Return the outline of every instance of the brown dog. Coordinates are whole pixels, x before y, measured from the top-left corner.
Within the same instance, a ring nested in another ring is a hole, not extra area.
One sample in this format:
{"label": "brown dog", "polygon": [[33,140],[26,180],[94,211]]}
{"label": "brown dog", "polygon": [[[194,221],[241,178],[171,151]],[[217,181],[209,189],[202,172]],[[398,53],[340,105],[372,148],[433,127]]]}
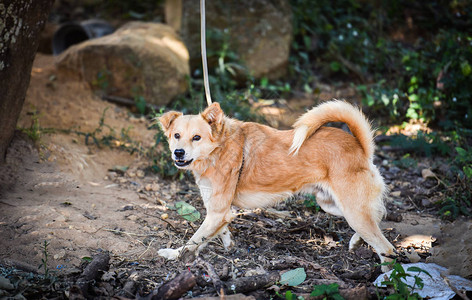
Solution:
{"label": "brown dog", "polygon": [[[205,220],[186,245],[177,249],[160,249],[158,254],[169,259],[177,259],[182,253],[193,254],[203,248],[209,240],[219,234],[226,249],[233,245],[227,225],[232,221],[231,204],[243,208],[256,208],[272,205],[296,193],[315,193],[317,202],[325,212],[344,217],[355,232],[349,243],[349,250],[353,249],[362,239],[374,248],[383,263],[394,252],[394,248],[383,235],[378,225],[385,212],[383,200],[386,188],[381,175],[373,163],[374,143],[370,125],[362,113],[351,105],[342,101],[331,101],[322,104],[302,115],[291,130],[281,131],[260,124],[235,120],[225,116],[218,103],[214,103],[199,115],[186,115],[173,111],[165,113],[159,120],[168,139],[175,165],[179,168],[191,170],[200,189],[207,213]],[[336,128],[321,126],[328,122],[343,122],[348,125],[353,135]]]}

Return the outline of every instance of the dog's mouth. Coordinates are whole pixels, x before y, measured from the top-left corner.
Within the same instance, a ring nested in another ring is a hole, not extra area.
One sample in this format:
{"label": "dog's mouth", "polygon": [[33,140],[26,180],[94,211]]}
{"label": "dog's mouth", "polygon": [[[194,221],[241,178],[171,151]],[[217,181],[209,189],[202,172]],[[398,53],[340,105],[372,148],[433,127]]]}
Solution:
{"label": "dog's mouth", "polygon": [[189,163],[192,163],[193,159],[187,161],[185,160],[175,160],[174,162],[177,167],[185,167],[191,164]]}

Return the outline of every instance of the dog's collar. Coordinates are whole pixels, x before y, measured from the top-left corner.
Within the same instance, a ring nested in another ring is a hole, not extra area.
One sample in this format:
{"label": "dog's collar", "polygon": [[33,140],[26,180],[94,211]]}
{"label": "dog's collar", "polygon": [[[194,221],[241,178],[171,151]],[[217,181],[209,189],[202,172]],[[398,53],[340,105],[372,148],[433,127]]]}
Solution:
{"label": "dog's collar", "polygon": [[244,152],[244,148],[243,147],[242,156],[242,161],[240,169],[239,168],[238,180],[237,182],[239,183],[243,169],[245,160]]}

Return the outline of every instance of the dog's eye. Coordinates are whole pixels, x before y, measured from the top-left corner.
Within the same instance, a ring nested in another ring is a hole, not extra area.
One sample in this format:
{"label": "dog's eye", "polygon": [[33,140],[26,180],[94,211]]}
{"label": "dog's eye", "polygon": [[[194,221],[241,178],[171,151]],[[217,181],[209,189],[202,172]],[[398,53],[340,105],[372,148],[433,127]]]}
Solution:
{"label": "dog's eye", "polygon": [[180,138],[180,134],[179,133],[175,133],[174,136],[175,139],[179,139]]}
{"label": "dog's eye", "polygon": [[198,135],[195,135],[193,138],[193,141],[198,141],[202,138]]}

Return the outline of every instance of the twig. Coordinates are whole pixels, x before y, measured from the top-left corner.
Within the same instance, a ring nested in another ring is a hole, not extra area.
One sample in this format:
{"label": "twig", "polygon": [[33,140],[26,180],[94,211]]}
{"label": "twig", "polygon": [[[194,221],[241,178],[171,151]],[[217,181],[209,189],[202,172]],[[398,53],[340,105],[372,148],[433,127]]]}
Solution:
{"label": "twig", "polygon": [[452,284],[447,276],[441,273],[440,275],[446,283],[458,296],[464,300],[470,300],[469,298],[464,291],[458,289]]}
{"label": "twig", "polygon": [[140,259],[150,248],[152,244],[155,240],[156,239],[152,239],[149,243],[146,249],[143,253],[138,256],[138,259]]}
{"label": "twig", "polygon": [[151,237],[156,236],[158,235],[152,234],[139,234],[128,232],[113,229],[109,229],[105,228],[103,230],[115,233],[118,233],[127,235],[131,237],[131,236],[142,237]]}
{"label": "twig", "polygon": [[207,272],[212,281],[216,291],[220,296],[224,296],[224,287],[222,282],[219,277],[215,271],[214,267],[211,264],[199,257],[195,262],[195,264],[200,266],[204,268]]}
{"label": "twig", "polygon": [[[103,94],[102,99],[116,104],[127,106],[135,106],[135,101],[131,99],[116,96],[108,95],[104,95]],[[157,111],[159,111],[160,107],[156,105],[150,103],[146,103],[146,108],[149,109],[153,109]]]}

